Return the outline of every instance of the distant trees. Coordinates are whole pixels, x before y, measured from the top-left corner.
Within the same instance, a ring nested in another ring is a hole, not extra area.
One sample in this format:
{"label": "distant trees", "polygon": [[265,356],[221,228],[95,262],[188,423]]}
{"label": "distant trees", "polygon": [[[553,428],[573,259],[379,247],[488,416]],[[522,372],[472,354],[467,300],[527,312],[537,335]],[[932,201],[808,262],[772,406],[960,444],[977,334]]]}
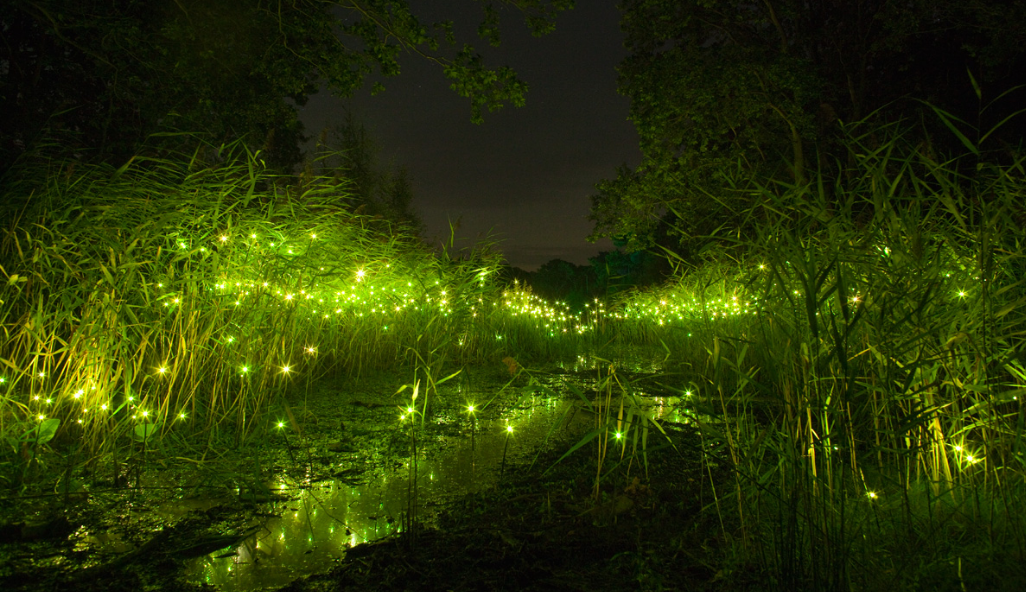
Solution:
{"label": "distant trees", "polygon": [[300,178],[304,180],[317,176],[347,179],[352,208],[365,214],[382,218],[400,226],[407,231],[419,234],[423,229],[423,224],[412,206],[414,194],[413,185],[406,168],[380,162],[377,148],[364,125],[349,116],[345,120],[326,129],[322,132],[315,149],[315,158],[308,162]]}
{"label": "distant trees", "polygon": [[666,260],[646,251],[630,253],[619,249],[609,252],[603,252],[589,260],[590,265],[577,265],[561,259],[552,259],[533,272],[515,271],[509,276],[530,286],[534,293],[548,300],[565,302],[574,310],[582,310],[585,304],[597,297],[605,297],[633,287],[641,287],[657,283],[665,278],[671,272]]}
{"label": "distant trees", "polygon": [[613,251],[601,252],[598,256],[588,259],[595,274],[598,293],[602,295],[611,295],[627,289],[652,285],[663,281],[672,271],[667,259],[648,250],[629,252],[620,247]]}
{"label": "distant trees", "polygon": [[579,266],[561,259],[555,259],[547,262],[530,275],[528,282],[534,292],[540,296],[549,300],[566,302],[572,309],[582,309],[585,302],[596,295],[597,289],[596,277],[593,269],[589,266]]}

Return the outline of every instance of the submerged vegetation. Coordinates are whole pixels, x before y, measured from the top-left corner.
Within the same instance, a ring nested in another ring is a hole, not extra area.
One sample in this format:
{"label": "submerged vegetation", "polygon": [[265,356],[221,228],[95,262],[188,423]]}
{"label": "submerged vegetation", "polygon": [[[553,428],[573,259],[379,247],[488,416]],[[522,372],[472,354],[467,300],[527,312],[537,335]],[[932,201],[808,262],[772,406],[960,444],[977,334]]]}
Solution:
{"label": "submerged vegetation", "polygon": [[[159,447],[194,451],[231,440],[240,445],[280,428],[297,422],[284,399],[322,379],[393,370],[413,396],[401,412],[414,453],[440,386],[475,364],[502,364],[513,382],[582,401],[595,416],[590,428],[557,462],[593,450],[592,503],[617,515],[618,492],[637,491],[653,457],[695,467],[704,517],[695,519],[718,550],[688,555],[719,576],[709,586],[797,589],[1019,589],[1026,580],[1024,425],[1026,301],[1023,160],[994,165],[974,154],[945,162],[894,135],[884,141],[876,134],[851,137],[845,173],[799,185],[735,182],[728,187],[742,233],[709,241],[702,264],[680,261],[681,273],[665,285],[592,302],[581,312],[534,297],[528,286],[500,283],[501,257],[491,249],[430,251],[411,236],[348,206],[345,180],[311,179],[297,187],[262,171],[256,158],[227,152],[219,165],[139,159],[119,169],[61,164],[6,178],[3,248],[1,425],[4,444],[0,477],[14,495],[87,492],[80,469],[112,473],[117,484],[124,456]],[[661,357],[662,374],[648,383],[681,398],[682,425],[696,438],[701,457],[688,458],[642,401],[646,391],[613,356],[590,392],[541,384],[531,366],[620,345],[651,346]],[[649,558],[645,570],[672,570],[672,560]],[[42,451],[60,451],[64,465],[45,466]],[[503,445],[502,474],[511,437],[508,431]],[[405,531],[414,532],[412,501]],[[655,441],[674,444],[654,453]]]}

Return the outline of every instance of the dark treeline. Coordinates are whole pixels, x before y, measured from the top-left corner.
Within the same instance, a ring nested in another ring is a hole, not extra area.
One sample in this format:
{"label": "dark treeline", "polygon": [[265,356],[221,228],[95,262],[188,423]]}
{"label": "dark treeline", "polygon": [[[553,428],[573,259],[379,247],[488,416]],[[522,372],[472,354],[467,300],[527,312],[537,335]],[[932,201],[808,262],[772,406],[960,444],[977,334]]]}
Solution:
{"label": "dark treeline", "polygon": [[[399,57],[404,51],[420,55],[451,82],[454,93],[469,100],[471,120],[481,122],[483,112],[523,103],[527,87],[510,68],[488,66],[473,45],[500,43],[497,11],[483,6],[476,37],[454,29],[454,22],[421,23],[405,2],[316,2],[309,0],[272,5],[256,0],[14,0],[0,3],[0,188],[9,187],[58,161],[70,171],[81,165],[104,165],[119,168],[130,162],[185,161],[195,168],[226,166],[226,155],[241,145],[275,176],[275,182],[305,190],[319,177],[339,189],[338,206],[385,221],[395,232],[420,232],[421,223],[412,206],[413,182],[405,169],[380,162],[364,127],[351,119],[320,133],[315,150],[305,155],[300,147],[310,138],[296,111],[321,87],[338,97],[350,97],[370,76],[387,77],[399,75]],[[508,0],[537,35],[552,31],[555,16],[573,4],[564,0]]]}
{"label": "dark treeline", "polygon": [[589,265],[579,265],[560,259],[550,260],[532,272],[514,267],[508,268],[506,273],[507,281],[515,280],[530,287],[533,292],[546,300],[563,302],[576,312],[583,311],[586,304],[597,298],[605,298],[630,289],[651,286],[666,279],[672,270],[666,258],[646,250],[631,253],[618,248],[613,251],[605,251],[589,259]]}

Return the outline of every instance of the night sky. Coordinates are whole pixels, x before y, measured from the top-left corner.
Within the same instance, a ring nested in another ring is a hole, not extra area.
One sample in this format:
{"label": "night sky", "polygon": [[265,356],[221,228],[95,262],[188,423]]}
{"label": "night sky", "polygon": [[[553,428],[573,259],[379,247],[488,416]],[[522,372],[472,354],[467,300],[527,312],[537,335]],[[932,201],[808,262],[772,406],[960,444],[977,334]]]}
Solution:
{"label": "night sky", "polygon": [[[425,237],[434,245],[448,234],[448,220],[462,219],[458,235],[468,242],[493,234],[510,264],[532,270],[554,257],[582,264],[600,251],[613,249],[610,241],[586,242],[592,224],[586,219],[596,182],[614,177],[616,167],[624,163],[634,167],[640,160],[637,135],[627,119],[629,102],[616,92],[616,67],[624,55],[616,0],[585,0],[559,17],[554,34],[533,38],[516,11],[502,12],[502,44],[498,49],[477,42],[489,66],[510,65],[529,86],[526,105],[520,109],[508,105],[498,113],[486,113],[483,125],[471,124],[469,101],[452,92],[440,68],[414,55],[404,57],[400,76],[382,80],[387,91],[372,97],[369,84],[352,99],[337,99],[324,92],[313,95],[300,113],[309,135],[316,136],[324,126],[342,120],[346,107],[366,126],[377,147],[381,161],[407,166],[415,192],[414,207],[426,225]],[[413,4],[414,13],[426,23],[449,18],[455,20],[457,41],[470,40],[480,20],[480,5],[465,0]]]}

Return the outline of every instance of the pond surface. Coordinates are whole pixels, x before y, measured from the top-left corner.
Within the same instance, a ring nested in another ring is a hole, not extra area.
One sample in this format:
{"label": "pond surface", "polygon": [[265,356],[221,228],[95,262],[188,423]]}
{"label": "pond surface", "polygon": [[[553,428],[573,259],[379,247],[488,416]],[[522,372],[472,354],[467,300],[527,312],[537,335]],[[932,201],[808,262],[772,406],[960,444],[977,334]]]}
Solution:
{"label": "pond surface", "polygon": [[[504,385],[500,375],[474,389],[463,383],[439,387],[439,403],[421,428],[397,403],[393,388],[354,395],[316,386],[307,397],[305,413],[319,417],[319,425],[344,423],[343,440],[315,436],[311,428],[303,439],[291,435],[290,470],[279,471],[260,485],[218,497],[170,501],[146,510],[171,522],[187,513],[246,500],[255,504],[245,524],[232,524],[232,532],[243,533],[231,546],[185,561],[188,581],[213,585],[226,592],[279,588],[302,576],[327,570],[352,547],[410,528],[411,518],[418,527],[430,525],[445,503],[494,486],[500,473],[527,465],[544,446],[575,441],[596,429],[600,419],[593,402],[607,400],[615,418],[622,402],[661,422],[687,423],[681,399],[633,385],[634,397],[623,398],[622,389],[596,391],[599,369],[608,362],[583,356],[572,363],[558,365],[552,372]],[[80,545],[112,551],[124,550],[121,540],[94,535]],[[635,377],[656,375],[660,366],[650,358],[641,358],[629,366]],[[473,413],[468,412],[467,404],[480,401]],[[398,397],[409,399],[410,389]],[[338,437],[339,430],[328,430],[329,434]]]}

